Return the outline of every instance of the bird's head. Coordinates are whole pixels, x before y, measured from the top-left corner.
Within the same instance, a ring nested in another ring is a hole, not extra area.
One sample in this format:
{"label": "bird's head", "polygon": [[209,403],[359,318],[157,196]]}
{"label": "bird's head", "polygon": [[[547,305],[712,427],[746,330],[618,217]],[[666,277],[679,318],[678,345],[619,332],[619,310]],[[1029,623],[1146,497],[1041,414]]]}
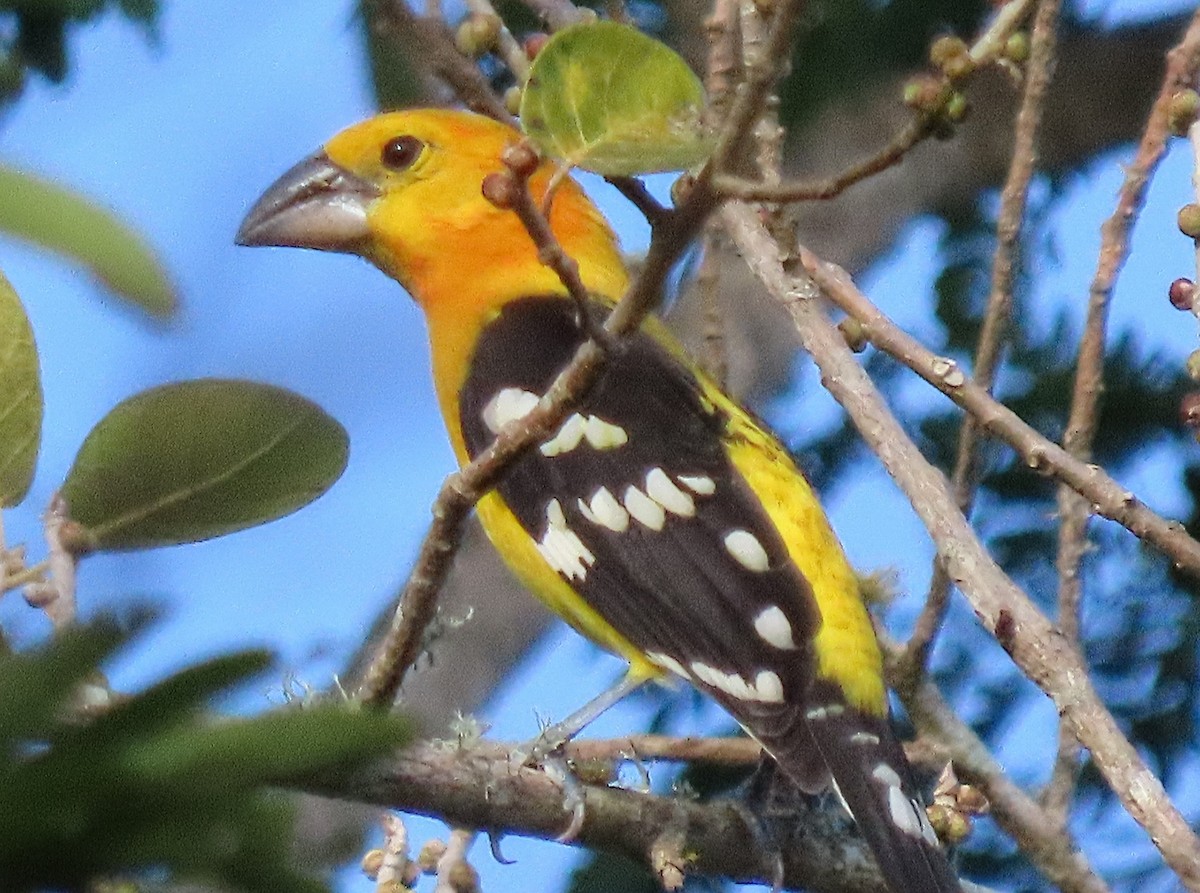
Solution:
{"label": "bird's head", "polygon": [[[496,208],[480,191],[486,175],[502,170],[501,153],[521,137],[515,130],[488,118],[461,111],[421,109],[383,114],[352,126],[333,137],[319,152],[292,168],[270,187],[248,214],[237,233],[238,244],[302,247],[361,255],[406,287],[434,323],[438,317],[457,318],[485,312],[518,295],[562,293],[558,277],[540,262],[533,242],[513,211]],[[616,300],[626,287],[626,276],[612,231],[593,204],[569,178],[560,185],[552,203],[551,226],[566,252],[578,261],[583,281],[591,291]],[[529,182],[532,194],[540,202],[554,169],[544,162]]]}

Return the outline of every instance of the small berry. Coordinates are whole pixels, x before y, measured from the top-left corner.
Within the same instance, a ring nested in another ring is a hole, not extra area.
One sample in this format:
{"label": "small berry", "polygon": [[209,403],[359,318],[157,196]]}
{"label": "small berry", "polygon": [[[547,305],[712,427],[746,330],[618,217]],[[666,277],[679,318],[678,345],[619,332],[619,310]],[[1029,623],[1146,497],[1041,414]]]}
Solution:
{"label": "small berry", "polygon": [[1193,351],[1188,357],[1185,364],[1186,371],[1191,379],[1196,380],[1200,380],[1200,351]]}
{"label": "small berry", "polygon": [[455,43],[460,52],[471,58],[478,58],[494,49],[502,24],[498,16],[484,13],[470,13],[459,25],[455,33]]}
{"label": "small berry", "polygon": [[367,851],[363,856],[360,863],[360,867],[363,873],[372,880],[376,880],[384,861],[385,855],[383,850],[376,848]]}
{"label": "small berry", "polygon": [[1168,295],[1171,305],[1180,311],[1189,311],[1193,309],[1195,296],[1195,284],[1190,279],[1182,277],[1173,281],[1169,287]]}
{"label": "small berry", "polygon": [[534,32],[525,37],[522,45],[526,55],[530,60],[534,59],[545,45],[549,39],[549,35],[543,32]]}
{"label": "small berry", "polygon": [[617,781],[617,773],[616,768],[612,760],[602,759],[572,761],[572,768],[578,779],[585,784],[594,785],[607,785]]}
{"label": "small berry", "polygon": [[512,208],[516,200],[516,185],[510,175],[506,173],[494,172],[487,175],[482,182],[481,191],[485,199],[498,208],[507,210]]}
{"label": "small berry", "polygon": [[930,47],[929,58],[932,64],[940,68],[949,60],[968,52],[968,47],[962,39],[954,35],[942,35],[934,40]]}
{"label": "small berry", "polygon": [[945,116],[948,121],[955,123],[961,123],[966,117],[970,108],[969,102],[961,92],[955,91],[951,95],[946,104],[945,111]]}
{"label": "small berry", "polygon": [[445,854],[447,848],[445,842],[439,839],[431,839],[425,843],[418,854],[416,862],[426,874],[433,874],[437,869],[438,860]]}
{"label": "small berry", "polygon": [[959,843],[969,835],[971,828],[970,820],[950,807],[935,805],[929,809],[929,819],[939,838],[949,844],[953,845]]}
{"label": "small berry", "polygon": [[1182,233],[1194,239],[1200,238],[1200,205],[1193,203],[1189,203],[1181,208],[1178,214],[1178,225]]}
{"label": "small berry", "polygon": [[528,178],[536,171],[540,163],[540,159],[537,153],[529,143],[522,141],[506,147],[501,157],[502,162],[516,175],[523,178]]}
{"label": "small berry", "polygon": [[1177,136],[1186,136],[1189,128],[1197,119],[1197,115],[1200,111],[1200,96],[1195,89],[1184,89],[1173,94],[1168,104],[1168,121],[1171,131]]}
{"label": "small berry", "polygon": [[1004,48],[1004,56],[1011,61],[1018,64],[1026,62],[1030,54],[1030,43],[1028,34],[1022,30],[1009,35]]}
{"label": "small berry", "polygon": [[447,880],[449,884],[456,893],[476,893],[479,889],[479,876],[475,869],[465,861],[460,861],[453,864],[449,870]]}
{"label": "small berry", "polygon": [[852,317],[847,317],[837,325],[848,347],[855,353],[862,353],[869,342],[866,330],[860,321]]}
{"label": "small berry", "polygon": [[903,101],[909,107],[919,111],[931,112],[936,110],[943,101],[944,84],[937,78],[925,75],[915,77],[906,83],[903,92]]}
{"label": "small berry", "polygon": [[945,35],[935,40],[931,46],[929,56],[931,62],[952,80],[960,79],[972,73],[976,66],[974,61],[971,57],[966,43],[959,37],[952,35]]}
{"label": "small berry", "polygon": [[1193,429],[1200,428],[1200,392],[1190,392],[1181,399],[1180,406],[1180,420],[1185,426]]}
{"label": "small berry", "polygon": [[990,804],[985,794],[978,788],[972,785],[962,784],[956,792],[956,800],[960,811],[968,815],[983,815],[990,811]]}
{"label": "small berry", "polygon": [[406,886],[399,880],[390,880],[376,886],[376,893],[412,893],[411,889]]}

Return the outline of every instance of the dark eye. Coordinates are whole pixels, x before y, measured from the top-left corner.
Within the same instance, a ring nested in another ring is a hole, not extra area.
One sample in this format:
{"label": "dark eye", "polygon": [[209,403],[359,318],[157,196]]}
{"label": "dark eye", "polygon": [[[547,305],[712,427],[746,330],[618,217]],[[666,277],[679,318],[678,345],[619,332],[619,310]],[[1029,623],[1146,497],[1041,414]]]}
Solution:
{"label": "dark eye", "polygon": [[395,171],[401,171],[411,166],[418,159],[424,144],[418,139],[410,134],[393,138],[384,145],[381,154],[381,161],[384,166]]}

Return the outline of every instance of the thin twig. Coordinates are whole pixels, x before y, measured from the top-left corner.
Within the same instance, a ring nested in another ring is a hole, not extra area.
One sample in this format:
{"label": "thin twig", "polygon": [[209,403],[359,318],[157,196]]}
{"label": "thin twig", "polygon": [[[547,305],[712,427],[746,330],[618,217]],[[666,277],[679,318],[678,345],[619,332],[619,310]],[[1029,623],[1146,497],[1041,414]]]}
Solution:
{"label": "thin twig", "polygon": [[[847,834],[844,820],[837,811],[796,803],[795,821],[804,833],[788,835],[777,852],[763,845],[762,835],[746,821],[744,808],[729,799],[700,802],[598,785],[585,785],[586,818],[573,844],[620,855],[646,865],[653,861],[649,851],[665,827],[686,828],[685,852],[691,855],[686,869],[690,874],[727,877],[738,882],[772,883],[778,857],[783,858],[785,886],[829,893],[882,893],[885,889],[873,857],[860,836]],[[461,746],[439,742],[418,742],[385,761],[366,767],[338,767],[323,775],[289,781],[289,787],[314,793],[387,806],[436,817],[457,827],[504,829],[506,833],[552,839],[560,833],[563,821],[563,788],[541,769],[513,766],[507,746],[481,741]]]}
{"label": "thin twig", "polygon": [[725,323],[720,288],[721,260],[719,255],[720,229],[711,219],[706,226],[701,242],[699,268],[695,277],[695,287],[702,310],[702,349],[700,358],[703,366],[714,381],[724,386],[728,376],[728,356],[725,335]]}
{"label": "thin twig", "polygon": [[4,592],[10,591],[32,583],[39,583],[44,581],[50,566],[48,560],[44,560],[21,570],[8,570],[4,583]]}
{"label": "thin twig", "polygon": [[[729,205],[721,214],[738,248],[771,294],[788,306],[805,347],[821,369],[823,383],[843,407],[924,522],[954,582],[967,597],[981,622],[998,640],[1028,678],[1045,691],[1091,753],[1098,769],[1134,820],[1141,824],[1187,889],[1200,892],[1200,842],[1097,695],[1076,652],[988,554],[957,507],[941,473],[930,465],[889,411],[875,387],[821,309],[821,293],[863,323],[868,338],[883,350],[906,343],[904,363],[929,374],[927,378],[965,404],[967,396],[987,422],[999,420],[1001,407],[950,362],[933,356],[889,322],[860,294],[843,271],[799,248],[800,262],[809,275],[791,276],[785,271],[778,248],[746,205]],[[1030,429],[1022,441],[1032,435],[1042,441],[1028,456],[1039,468],[1046,465],[1044,455],[1057,451],[1054,462],[1065,478],[1082,471],[1075,483],[1106,493],[1096,501],[1104,508],[1113,507],[1109,487],[1120,489],[1097,469],[1091,471]],[[1129,493],[1124,496],[1129,512],[1146,512]],[[1200,558],[1200,545],[1184,535],[1193,554]],[[1024,422],[1014,416],[1003,423],[1010,430]]]}
{"label": "thin twig", "polygon": [[715,0],[712,10],[704,22],[708,48],[704,80],[708,101],[705,113],[707,122],[716,123],[724,118],[733,99],[735,87],[741,76],[740,32],[738,26],[738,0]]}
{"label": "thin twig", "polygon": [[[1055,57],[1059,0],[1044,0],[1037,8],[1022,98],[1015,122],[1013,151],[997,218],[997,243],[993,259],[991,284],[974,358],[974,374],[977,384],[991,393],[1001,358],[1011,314],[1014,273],[1030,184],[1037,162],[1036,142]],[[940,562],[935,560],[927,599],[914,625],[899,677],[910,685],[925,668],[932,643],[942,623],[949,599],[950,580]],[[951,482],[957,505],[969,519],[980,476],[978,445],[980,433],[976,418],[968,413],[962,421]]]}
{"label": "thin twig", "polygon": [[43,524],[44,535],[48,548],[47,577],[44,581],[32,582],[26,586],[26,599],[31,606],[42,609],[52,622],[56,630],[61,630],[73,624],[77,614],[76,591],[77,558],[68,546],[64,537],[71,522],[66,501],[57,492],[51,499],[46,511]]}
{"label": "thin twig", "polygon": [[723,197],[748,201],[765,201],[779,203],[832,199],[848,188],[899,163],[909,151],[922,141],[931,132],[934,116],[918,113],[878,152],[825,179],[801,182],[786,182],[775,184],[748,180],[741,177],[725,175],[716,179],[714,186]]}
{"label": "thin twig", "polygon": [[465,872],[474,875],[474,871],[467,859],[467,853],[476,836],[476,832],[460,828],[452,828],[445,850],[437,860],[436,869],[436,880],[434,893],[457,893],[469,889],[469,885],[460,883],[460,874]]}
{"label": "thin twig", "polygon": [[387,893],[412,880],[410,876],[412,868],[408,853],[409,841],[407,828],[402,817],[390,812],[385,812],[381,819],[384,838],[381,854],[382,858],[375,878],[377,893]]}
{"label": "thin twig", "polygon": [[643,214],[650,225],[652,230],[666,222],[671,211],[656,200],[642,181],[633,177],[622,177],[610,176],[605,178],[613,186]]}
{"label": "thin twig", "polygon": [[[1089,460],[1099,418],[1099,403],[1102,392],[1108,308],[1121,269],[1129,253],[1129,239],[1154,172],[1165,153],[1170,132],[1169,107],[1175,93],[1194,84],[1200,64],[1200,11],[1196,12],[1180,43],[1167,54],[1168,63],[1161,87],[1131,165],[1127,166],[1114,213],[1103,223],[1097,269],[1090,286],[1087,314],[1077,359],[1070,412],[1062,444],[1074,458]],[[1059,533],[1057,567],[1059,578],[1059,627],[1078,649],[1081,586],[1078,573],[1088,549],[1087,532],[1091,504],[1071,488],[1063,485],[1058,492]],[[1078,769],[1078,744],[1067,727],[1061,728],[1052,778],[1042,794],[1047,807],[1064,822]]]}
{"label": "thin twig", "polygon": [[[716,0],[704,24],[708,48],[704,82],[709,99],[704,114],[704,125],[711,129],[728,114],[729,106],[733,99],[735,87],[742,75],[741,37],[738,0]],[[725,323],[719,287],[720,265],[718,254],[720,228],[715,221],[709,219],[702,237],[699,252],[699,266],[695,279],[695,287],[702,310],[702,364],[715,381],[722,385],[727,382],[728,358],[725,334]]]}

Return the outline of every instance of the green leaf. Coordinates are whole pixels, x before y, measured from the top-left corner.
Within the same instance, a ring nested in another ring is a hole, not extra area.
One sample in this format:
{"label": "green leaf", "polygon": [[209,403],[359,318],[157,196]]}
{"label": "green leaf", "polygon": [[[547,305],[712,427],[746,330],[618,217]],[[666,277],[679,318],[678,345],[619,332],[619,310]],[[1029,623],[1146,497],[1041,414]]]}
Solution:
{"label": "green leaf", "polygon": [[156,256],[139,234],[108,211],[75,192],[20,171],[0,165],[0,229],[59,254],[91,271],[115,294],[155,317],[166,318],[175,312],[178,301],[166,273]]}
{"label": "green leaf", "polygon": [[[128,646],[132,636],[109,619],[63,631],[42,647],[0,659],[0,889],[10,892],[94,889],[97,880],[114,876],[151,889],[192,885],[257,893],[328,893],[329,887],[312,868],[297,863],[292,809],[270,784],[340,771],[404,745],[410,737],[410,723],[397,715],[356,709],[340,701],[302,709],[290,708],[255,717],[230,720],[210,715],[213,697],[247,681],[266,664],[262,652],[237,652],[186,668],[141,693],[123,696],[102,714],[83,713],[71,704],[75,687]],[[135,618],[133,632],[146,625]]]}
{"label": "green leaf", "polygon": [[291,779],[324,767],[345,767],[407,744],[413,738],[410,724],[400,716],[339,705],[322,705],[280,710],[246,721],[215,723],[203,727],[189,726],[155,740],[150,748],[131,751],[130,769],[142,778],[165,780],[192,778],[201,788],[219,782],[236,786]]}
{"label": "green leaf", "polygon": [[130,632],[121,630],[109,619],[94,622],[88,628],[73,627],[60,631],[48,646],[36,651],[13,653],[0,658],[0,756],[8,752],[3,750],[5,741],[45,737],[48,727],[61,718],[62,708],[77,685],[130,638]]}
{"label": "green leaf", "polygon": [[236,380],[202,379],[163,386],[138,394],[117,406],[88,435],[63,486],[71,517],[83,526],[88,547],[106,550],[136,549],[198,541],[270,521],[297,510],[323,494],[343,472],[348,456],[348,438],[343,428],[315,404],[289,391],[263,384]]}
{"label": "green leaf", "polygon": [[31,483],[39,449],[44,406],[37,354],[32,329],[20,299],[4,275],[0,272],[0,506],[9,507],[18,504],[25,496]]}
{"label": "green leaf", "polygon": [[524,90],[520,113],[522,128],[544,154],[606,176],[632,175],[688,168],[702,161],[712,146],[701,130],[705,98],[702,84],[680,56],[664,45],[629,26],[599,20],[565,29],[552,36],[535,58]]}

